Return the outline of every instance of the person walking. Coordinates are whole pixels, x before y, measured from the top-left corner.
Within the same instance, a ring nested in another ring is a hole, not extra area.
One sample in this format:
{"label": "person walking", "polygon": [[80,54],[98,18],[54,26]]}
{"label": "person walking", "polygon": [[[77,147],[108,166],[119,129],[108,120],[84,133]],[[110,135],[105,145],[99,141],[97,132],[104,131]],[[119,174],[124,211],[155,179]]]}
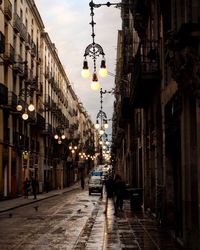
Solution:
{"label": "person walking", "polygon": [[24,182],[24,198],[28,198],[28,193],[30,189],[30,182],[27,177]]}
{"label": "person walking", "polygon": [[108,214],[107,213],[108,199],[111,198],[113,198],[113,182],[114,184],[112,176],[109,176],[107,180],[106,178],[105,184],[106,194],[107,192],[105,207],[104,214]]}
{"label": "person walking", "polygon": [[49,190],[49,182],[47,178],[45,181],[45,188],[47,194]]}
{"label": "person walking", "polygon": [[37,199],[36,194],[37,186],[37,182],[36,178],[34,178],[32,177],[31,183],[32,187],[32,191],[34,196],[34,199]]}
{"label": "person walking", "polygon": [[81,177],[81,186],[84,191],[85,184],[85,181],[83,175]]}
{"label": "person walking", "polygon": [[115,177],[114,184],[114,199],[115,211],[115,215],[117,215],[119,210],[122,212],[123,210],[123,204],[125,192],[125,186],[126,188],[125,182],[124,182],[119,174],[118,173]]}

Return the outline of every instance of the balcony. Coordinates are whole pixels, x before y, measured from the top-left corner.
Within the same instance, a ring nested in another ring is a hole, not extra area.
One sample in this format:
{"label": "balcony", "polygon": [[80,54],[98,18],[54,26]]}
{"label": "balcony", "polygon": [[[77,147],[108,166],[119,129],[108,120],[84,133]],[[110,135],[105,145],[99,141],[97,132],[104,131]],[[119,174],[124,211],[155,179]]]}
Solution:
{"label": "balcony", "polygon": [[50,75],[50,72],[48,66],[45,71],[45,78],[48,79],[49,79]]}
{"label": "balcony", "polygon": [[[11,111],[12,113],[15,112],[13,113],[18,114],[20,113],[16,111],[17,101],[17,96],[14,92],[10,91],[8,91],[6,90],[7,93],[4,94],[7,95],[7,99],[6,96],[3,98],[8,100],[5,102],[3,103],[5,104],[1,104],[1,107],[5,110]],[[0,96],[1,100],[3,97]]]}
{"label": "balcony", "polygon": [[25,46],[27,50],[30,50],[31,48],[31,37],[29,33],[27,31],[27,39],[25,41]]}
{"label": "balcony", "polygon": [[11,20],[12,18],[12,5],[10,1],[9,0],[5,0],[4,7],[4,13],[8,20]]}
{"label": "balcony", "polygon": [[18,132],[13,132],[13,145],[14,147],[18,147],[20,140],[20,136]]}
{"label": "balcony", "polygon": [[8,128],[4,128],[3,140],[5,144],[9,144],[10,142],[10,129]]}
{"label": "balcony", "polygon": [[31,69],[27,69],[27,77],[26,75],[27,79],[27,82],[32,83],[33,79],[33,70]]}
{"label": "balcony", "polygon": [[126,125],[127,124],[127,120],[129,120],[131,115],[130,99],[131,98],[127,97],[124,96],[122,97],[121,98],[119,113],[119,127],[123,128],[125,124]]}
{"label": "balcony", "polygon": [[0,83],[0,105],[7,105],[8,103],[8,89],[4,84]]}
{"label": "balcony", "polygon": [[42,96],[43,94],[43,88],[42,83],[39,83],[38,89],[36,91],[36,95],[38,96]]}
{"label": "balcony", "polygon": [[166,38],[165,49],[165,61],[169,66],[171,70],[172,76],[178,84],[179,88],[187,92],[188,94],[199,97],[200,95],[199,84],[197,84],[199,77],[199,52],[200,30],[200,23],[183,23],[178,31],[173,30],[167,34]]}
{"label": "balcony", "polygon": [[69,128],[69,119],[68,121],[67,117],[64,116],[63,122],[62,123],[65,128]]}
{"label": "balcony", "polygon": [[48,124],[50,123],[45,123],[44,130],[42,132],[43,135],[52,135],[53,130],[52,125]]}
{"label": "balcony", "polygon": [[17,95],[12,91],[8,91],[8,105],[11,110],[16,111],[17,101]]}
{"label": "balcony", "polygon": [[56,113],[55,111],[55,115],[59,120],[62,116],[62,110],[59,108],[58,107]]}
{"label": "balcony", "polygon": [[51,110],[52,106],[52,100],[50,96],[49,95],[45,95],[44,106],[45,106],[45,110],[47,110],[47,111]]}
{"label": "balcony", "polygon": [[35,126],[36,118],[36,114],[35,110],[31,112],[28,112],[28,116],[29,116],[28,120],[29,122],[34,124]]}
{"label": "balcony", "polygon": [[7,64],[13,64],[14,62],[15,52],[13,47],[10,43],[6,43],[5,45],[4,60]]}
{"label": "balcony", "polygon": [[4,53],[5,49],[5,38],[4,34],[0,31],[0,54]]}
{"label": "balcony", "polygon": [[156,41],[146,41],[146,43],[144,44],[140,44],[137,51],[134,61],[133,69],[130,88],[130,102],[132,107],[137,108],[143,108],[148,104],[151,97],[152,97],[153,93],[160,82],[161,78],[158,49],[158,42]]}
{"label": "balcony", "polygon": [[65,108],[68,108],[68,99],[67,101],[66,97],[64,97],[64,102]]}
{"label": "balcony", "polygon": [[24,66],[22,58],[18,53],[16,56],[15,54],[15,63],[13,65],[13,70],[17,73],[23,74],[24,72]]}
{"label": "balcony", "polygon": [[26,26],[22,23],[21,22],[20,36],[21,40],[26,42],[27,40],[27,30]]}
{"label": "balcony", "polygon": [[133,3],[133,8],[131,8],[132,13],[134,20],[134,27],[138,34],[141,39],[143,39],[145,36],[146,31],[148,23],[148,15],[149,17],[148,9],[148,5],[147,0],[135,0],[134,5]]}
{"label": "balcony", "polygon": [[31,44],[31,55],[34,57],[36,57],[37,52],[37,48],[35,43],[32,41]]}
{"label": "balcony", "polygon": [[35,126],[38,128],[42,129],[44,132],[45,128],[45,119],[42,115],[37,112],[35,115],[34,119],[31,120],[35,123],[31,124]]}
{"label": "balcony", "polygon": [[21,29],[21,23],[22,25],[21,19],[17,13],[14,13],[14,19],[13,28],[15,31],[15,32],[19,33]]}

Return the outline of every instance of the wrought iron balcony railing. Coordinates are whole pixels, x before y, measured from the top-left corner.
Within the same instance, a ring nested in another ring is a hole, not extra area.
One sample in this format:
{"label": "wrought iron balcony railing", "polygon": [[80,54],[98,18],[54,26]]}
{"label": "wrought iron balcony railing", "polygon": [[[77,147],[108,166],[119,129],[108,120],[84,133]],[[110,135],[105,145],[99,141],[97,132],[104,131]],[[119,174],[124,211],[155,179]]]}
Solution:
{"label": "wrought iron balcony railing", "polygon": [[15,51],[13,47],[10,43],[6,43],[5,45],[4,60],[9,64],[13,64],[15,59]]}
{"label": "wrought iron balcony railing", "polygon": [[27,30],[26,26],[22,23],[21,22],[20,36],[21,39],[26,42],[27,40]]}
{"label": "wrought iron balcony railing", "polygon": [[8,104],[10,107],[11,108],[14,110],[16,110],[17,102],[17,95],[12,91],[8,91]]}
{"label": "wrought iron balcony railing", "polygon": [[44,129],[42,133],[46,135],[52,135],[53,131],[53,128],[51,124],[47,123],[45,123],[45,125]]}
{"label": "wrought iron balcony railing", "polygon": [[143,44],[139,44],[137,52],[135,56],[133,67],[131,82],[130,87],[130,94],[132,101],[131,99],[132,104],[134,103],[139,106],[143,106],[147,101],[150,97],[152,92],[157,85],[160,80],[160,69],[159,52],[158,41],[145,41],[145,43]]}
{"label": "wrought iron balcony railing", "polygon": [[27,31],[27,39],[25,41],[25,45],[26,49],[30,50],[31,48],[31,44],[32,38],[31,40],[31,36]]}
{"label": "wrought iron balcony railing", "polygon": [[0,105],[7,105],[8,103],[8,89],[4,84],[0,83]]}
{"label": "wrought iron balcony railing", "polygon": [[8,20],[11,20],[12,18],[12,5],[10,1],[9,0],[5,0],[4,5],[4,13]]}
{"label": "wrought iron balcony railing", "polygon": [[13,66],[13,70],[14,70],[20,73],[23,73],[24,67],[23,62],[22,64],[23,60],[20,54],[16,54],[15,57],[15,62]]}
{"label": "wrought iron balcony railing", "polygon": [[21,29],[21,25],[22,23],[21,19],[17,13],[15,11],[14,16],[14,20],[13,27],[15,31],[19,33]]}
{"label": "wrought iron balcony railing", "polygon": [[4,34],[0,31],[0,54],[4,53],[5,51],[5,38]]}
{"label": "wrought iron balcony railing", "polygon": [[32,41],[31,44],[31,54],[34,58],[36,56],[37,52],[37,48],[36,44]]}
{"label": "wrought iron balcony railing", "polygon": [[42,115],[37,112],[36,121],[36,125],[44,130],[45,130],[45,119]]}

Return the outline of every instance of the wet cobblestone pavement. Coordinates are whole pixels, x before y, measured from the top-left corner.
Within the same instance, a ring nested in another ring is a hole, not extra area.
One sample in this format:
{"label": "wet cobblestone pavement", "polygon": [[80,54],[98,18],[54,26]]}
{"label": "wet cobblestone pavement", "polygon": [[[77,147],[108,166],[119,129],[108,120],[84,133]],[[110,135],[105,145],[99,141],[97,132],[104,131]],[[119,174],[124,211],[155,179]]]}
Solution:
{"label": "wet cobblestone pavement", "polygon": [[119,249],[126,250],[134,249],[132,250],[139,249],[152,250],[156,249],[167,250],[179,250],[184,249],[174,241],[168,232],[161,228],[154,218],[152,218],[148,215],[142,212],[131,212],[130,207],[129,201],[125,201],[124,208],[124,212],[120,212],[117,217],[114,214],[114,210],[113,206],[112,201],[109,201],[108,206],[108,211],[106,221],[110,221],[109,223],[105,222],[105,226],[104,249]]}
{"label": "wet cobblestone pavement", "polygon": [[132,212],[130,209],[130,205],[129,201],[125,201],[124,207],[124,211],[119,213],[116,217],[114,214],[113,200],[108,200],[107,213],[104,213],[105,209],[105,198],[99,200],[94,209],[91,216],[82,231],[73,249],[80,250],[134,250],[138,249],[151,250],[157,249],[164,250],[179,250],[184,249],[176,243],[169,234],[169,233],[162,229],[160,227],[153,217],[152,218],[146,214],[141,212]]}
{"label": "wet cobblestone pavement", "polygon": [[[57,193],[53,192],[45,195],[38,196],[38,202],[34,203],[30,200],[25,203],[32,203],[26,207],[23,199],[14,201],[9,201],[4,203],[0,203],[0,223],[6,223],[4,229],[0,230],[2,237],[0,237],[0,249],[6,250],[8,249],[32,249],[43,250],[47,249],[88,250],[134,250],[138,249],[151,250],[157,249],[164,250],[179,250],[183,249],[170,236],[168,232],[161,228],[154,218],[142,212],[132,212],[130,209],[130,203],[127,199],[124,203],[124,211],[114,215],[114,208],[112,199],[108,199],[107,213],[105,214],[105,208],[106,202],[105,193],[103,198],[96,196],[88,196],[88,191],[77,190],[76,192],[67,196],[63,196],[65,192],[62,191],[60,198]],[[65,197],[70,198],[67,202]],[[15,210],[16,206],[20,210]],[[21,225],[19,228],[17,222]],[[8,216],[12,213],[12,217]],[[10,247],[15,245],[15,248]]]}

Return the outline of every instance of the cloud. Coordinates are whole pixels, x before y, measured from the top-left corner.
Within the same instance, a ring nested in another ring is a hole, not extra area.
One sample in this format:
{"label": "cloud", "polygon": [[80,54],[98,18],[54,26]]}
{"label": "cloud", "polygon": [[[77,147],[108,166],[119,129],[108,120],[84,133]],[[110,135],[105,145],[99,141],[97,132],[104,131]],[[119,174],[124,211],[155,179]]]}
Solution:
{"label": "cloud", "polygon": [[[80,73],[82,68],[83,56],[86,46],[92,42],[91,32],[92,33],[90,22],[91,22],[89,3],[89,0],[41,0],[34,0],[37,6],[45,26],[45,30],[48,32],[53,43],[55,43],[62,64],[63,64],[70,81],[74,87],[75,91],[77,95],[83,103],[84,106],[94,121],[100,108],[100,96],[99,92],[93,92],[90,88],[90,83],[91,79],[82,79]],[[96,33],[95,41],[102,46],[106,55],[106,61],[107,67],[110,72],[115,73],[117,40],[117,32],[121,27],[120,10],[113,7],[102,6],[102,7],[94,9],[94,19],[96,23],[95,28],[95,35]],[[113,96],[109,95],[104,96],[103,108],[109,118],[112,118],[113,106]],[[104,90],[111,90],[114,86],[114,78],[109,76],[105,79],[99,79]],[[93,68],[93,62],[91,58],[88,59],[91,71]],[[99,68],[100,58],[97,58],[97,65]],[[112,2],[118,2],[120,1],[114,0]],[[102,3],[107,2],[102,0]]]}

